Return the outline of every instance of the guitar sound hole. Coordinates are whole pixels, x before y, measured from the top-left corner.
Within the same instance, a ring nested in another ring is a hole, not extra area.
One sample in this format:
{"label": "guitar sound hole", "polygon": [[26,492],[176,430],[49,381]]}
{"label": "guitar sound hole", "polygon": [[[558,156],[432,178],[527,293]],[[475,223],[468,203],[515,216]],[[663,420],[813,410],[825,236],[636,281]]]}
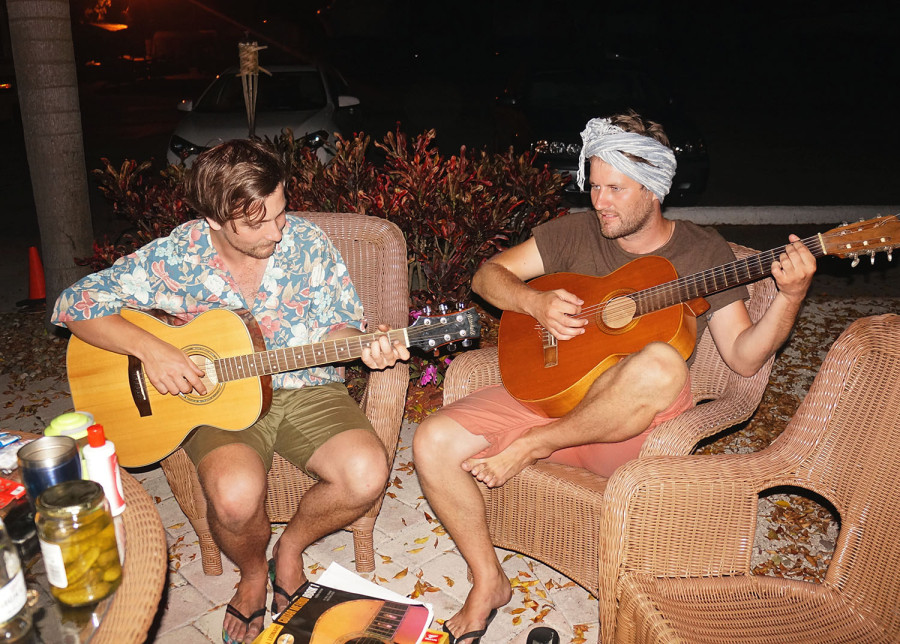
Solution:
{"label": "guitar sound hole", "polygon": [[608,300],[603,307],[601,315],[601,320],[603,325],[612,330],[618,330],[628,326],[634,319],[636,312],[636,302],[631,297],[621,296]]}

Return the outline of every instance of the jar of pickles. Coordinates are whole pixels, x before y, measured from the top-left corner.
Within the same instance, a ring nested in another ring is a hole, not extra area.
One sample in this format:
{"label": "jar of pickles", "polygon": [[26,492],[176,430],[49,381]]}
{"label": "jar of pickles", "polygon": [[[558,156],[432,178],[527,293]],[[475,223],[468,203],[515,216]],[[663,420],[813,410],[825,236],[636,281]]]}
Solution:
{"label": "jar of pickles", "polygon": [[117,545],[115,528],[102,487],[97,482],[86,480],[72,480],[57,484],[42,492],[37,500],[35,519],[44,563],[53,596],[62,603],[71,606],[80,606],[95,603],[107,597],[115,591],[121,581],[122,571]]}

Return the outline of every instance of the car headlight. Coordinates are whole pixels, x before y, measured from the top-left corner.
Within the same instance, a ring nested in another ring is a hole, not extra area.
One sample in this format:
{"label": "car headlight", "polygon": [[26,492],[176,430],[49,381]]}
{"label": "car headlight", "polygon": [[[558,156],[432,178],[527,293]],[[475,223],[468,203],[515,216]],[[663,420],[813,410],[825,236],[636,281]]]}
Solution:
{"label": "car headlight", "polygon": [[183,161],[191,156],[199,154],[209,148],[193,144],[189,141],[177,135],[174,135],[170,138],[169,149]]}
{"label": "car headlight", "polygon": [[563,155],[574,157],[579,157],[581,150],[581,145],[574,143],[567,143],[563,141],[549,140],[537,140],[532,145],[532,151],[542,154]]}
{"label": "car headlight", "polygon": [[706,152],[705,144],[701,138],[695,141],[685,141],[675,145],[673,147],[676,157],[696,157],[704,155]]}

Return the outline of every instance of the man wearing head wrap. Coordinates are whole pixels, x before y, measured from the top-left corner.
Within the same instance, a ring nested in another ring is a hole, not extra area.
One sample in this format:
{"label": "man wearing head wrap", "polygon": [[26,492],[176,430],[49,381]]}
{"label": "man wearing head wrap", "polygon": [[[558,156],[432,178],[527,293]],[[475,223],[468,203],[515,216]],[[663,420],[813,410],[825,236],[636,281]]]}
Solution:
{"label": "man wearing head wrap", "polygon": [[[474,582],[463,608],[444,625],[454,635],[481,630],[495,610],[509,601],[512,590],[490,543],[482,498],[474,480],[498,487],[539,458],[581,467],[607,477],[622,463],[636,457],[651,428],[692,406],[688,361],[671,345],[654,341],[601,373],[575,408],[559,418],[546,418],[521,404],[501,386],[487,387],[441,409],[421,423],[414,438],[416,467],[425,495],[472,570]],[[671,261],[679,275],[689,275],[734,261],[730,246],[717,232],[687,222],[665,219],[661,205],[671,186],[676,160],[661,126],[632,113],[590,120],[583,132],[582,161],[588,160],[592,211],[575,212],[534,228],[532,238],[486,261],[473,278],[473,290],[499,309],[529,315],[561,343],[582,335],[590,321],[580,316],[585,301],[580,294],[561,289],[540,292],[525,282],[547,273],[568,272],[604,276],[642,256],[659,255]],[[814,256],[793,234],[771,271],[780,292],[759,322],[752,324],[742,300],[748,296],[744,286],[708,296],[709,312],[696,318],[697,338],[707,326],[725,363],[743,377],[754,374],[787,339],[816,268]],[[582,186],[585,178],[583,169],[577,177]]]}

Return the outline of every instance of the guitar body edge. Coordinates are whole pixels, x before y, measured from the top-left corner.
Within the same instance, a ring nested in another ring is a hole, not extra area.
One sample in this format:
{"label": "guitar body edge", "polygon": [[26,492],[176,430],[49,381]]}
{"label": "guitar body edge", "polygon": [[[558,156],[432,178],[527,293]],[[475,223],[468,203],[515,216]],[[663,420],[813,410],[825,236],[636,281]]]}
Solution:
{"label": "guitar body edge", "polygon": [[[96,422],[102,425],[108,438],[115,443],[119,462],[123,467],[137,467],[152,464],[171,454],[196,427],[207,425],[230,431],[245,430],[266,413],[271,397],[271,377],[247,378],[215,384],[206,381],[208,392],[204,397],[193,394],[178,396],[159,394],[140,369],[137,388],[143,390],[150,413],[141,414],[129,376],[129,357],[101,349],[87,343],[72,335],[67,350],[67,367],[74,408],[92,413]],[[121,313],[124,318],[192,356],[202,356],[214,359],[237,356],[255,352],[259,338],[254,322],[250,326],[238,312],[223,309],[214,309],[203,313],[183,326],[172,326],[145,312],[123,309]]]}

